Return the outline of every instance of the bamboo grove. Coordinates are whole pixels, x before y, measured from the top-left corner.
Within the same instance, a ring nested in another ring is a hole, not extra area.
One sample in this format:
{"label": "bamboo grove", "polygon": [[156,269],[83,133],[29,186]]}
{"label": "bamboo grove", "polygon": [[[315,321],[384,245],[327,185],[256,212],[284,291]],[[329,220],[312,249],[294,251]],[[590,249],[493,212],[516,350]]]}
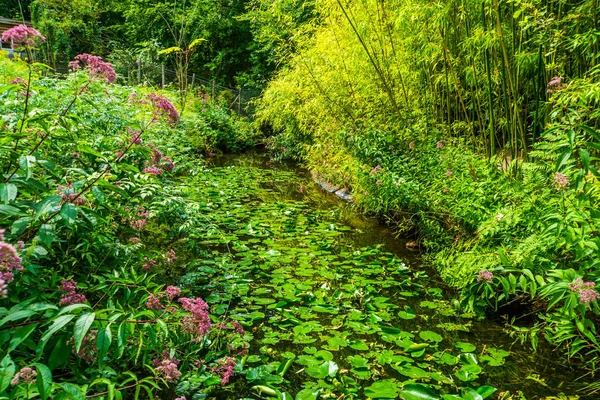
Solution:
{"label": "bamboo grove", "polygon": [[[262,114],[264,120],[277,125],[285,115],[295,115],[289,119],[312,127],[331,128],[335,125],[356,126],[368,115],[381,119],[414,125],[415,118],[464,140],[465,144],[490,156],[500,154],[511,160],[524,157],[546,127],[549,112],[548,101],[561,82],[589,77],[596,73],[600,50],[598,16],[600,5],[597,0],[578,1],[466,0],[435,1],[413,0],[358,0],[323,0],[315,3],[319,23],[310,35],[298,39],[295,48],[300,49],[267,92]],[[279,94],[291,92],[298,98],[312,98],[301,106],[311,108],[304,123],[295,110],[287,114],[272,103]],[[308,93],[295,91],[302,86]],[[313,120],[314,115],[327,116]],[[334,125],[323,126],[334,119]],[[300,82],[301,77],[306,77],[306,83]]]}

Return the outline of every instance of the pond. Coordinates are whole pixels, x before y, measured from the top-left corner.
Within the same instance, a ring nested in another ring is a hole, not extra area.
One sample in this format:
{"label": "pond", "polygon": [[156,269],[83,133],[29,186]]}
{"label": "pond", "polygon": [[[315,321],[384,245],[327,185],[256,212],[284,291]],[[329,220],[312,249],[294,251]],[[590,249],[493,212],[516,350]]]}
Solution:
{"label": "pond", "polygon": [[443,284],[434,272],[421,266],[419,255],[406,249],[406,241],[397,237],[377,220],[365,217],[335,196],[319,189],[308,172],[296,166],[273,162],[261,154],[250,154],[220,157],[193,177],[188,177],[177,188],[186,204],[186,212],[190,217],[188,246],[195,253],[179,283],[202,292],[214,315],[228,317],[241,323],[251,344],[242,365],[236,367],[236,379],[215,396],[220,399],[263,398],[279,393],[279,397],[299,399],[349,398],[462,399],[509,398],[508,391],[517,399],[520,390],[528,400],[564,394],[575,396],[582,385],[575,380],[584,373],[559,364],[553,349],[542,347],[537,353],[508,335],[500,321],[485,320],[463,313],[457,305],[457,294]]}

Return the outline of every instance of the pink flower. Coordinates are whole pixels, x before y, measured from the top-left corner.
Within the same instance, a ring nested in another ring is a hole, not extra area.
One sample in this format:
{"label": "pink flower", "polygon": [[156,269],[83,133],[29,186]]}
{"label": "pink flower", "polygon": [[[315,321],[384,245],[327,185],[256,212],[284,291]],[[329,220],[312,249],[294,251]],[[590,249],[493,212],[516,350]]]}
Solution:
{"label": "pink flower", "polygon": [[15,78],[8,83],[15,85],[20,85],[25,87],[27,86],[27,82],[23,79],[19,77],[17,77]]}
{"label": "pink flower", "polygon": [[168,299],[171,301],[176,297],[180,296],[181,290],[179,287],[172,286],[168,286],[165,291],[166,294]]}
{"label": "pink flower", "polygon": [[142,269],[143,269],[148,272],[150,272],[157,264],[158,263],[154,260],[149,260],[149,262],[147,257],[144,257],[144,261],[147,261],[142,265]]}
{"label": "pink flower", "polygon": [[138,237],[133,237],[129,239],[129,242],[133,244],[137,244],[141,243],[141,239]]}
{"label": "pink flower", "polygon": [[579,291],[579,295],[580,303],[583,304],[588,304],[600,298],[600,294],[599,294],[593,289],[583,289]]}
{"label": "pink flower", "polygon": [[88,302],[85,296],[76,292],[77,290],[77,284],[74,280],[70,279],[70,280],[63,279],[61,282],[60,290],[65,292],[62,296],[59,302],[59,306],[77,304],[82,304]]}
{"label": "pink flower", "polygon": [[211,320],[208,312],[209,308],[206,302],[200,298],[193,299],[187,298],[180,298],[179,301],[182,305],[183,309],[189,312],[191,316],[183,318],[182,323],[182,328],[187,332],[194,337],[192,341],[198,341],[210,331],[211,327]]}
{"label": "pink flower", "polygon": [[172,249],[165,253],[165,257],[167,258],[167,262],[171,264],[173,264],[176,260],[177,259],[175,251]]}
{"label": "pink flower", "polygon": [[563,78],[562,77],[554,76],[551,81],[548,82],[547,87],[552,87],[560,84],[561,83]]}
{"label": "pink flower", "polygon": [[160,300],[161,296],[159,295],[150,294],[147,300],[146,307],[150,309],[160,310],[164,308],[164,307],[161,303],[160,305]]}
{"label": "pink flower", "polygon": [[437,142],[436,147],[436,148],[440,149],[444,147],[444,142],[445,141],[441,140]]}
{"label": "pink flower", "polygon": [[224,385],[228,383],[230,378],[234,375],[233,369],[236,365],[236,361],[230,357],[226,357],[226,358],[219,360],[218,364],[213,368],[213,372],[221,376],[221,384]]}
{"label": "pink flower", "polygon": [[453,175],[453,172],[449,170],[445,173],[446,177],[447,175],[448,177]]}
{"label": "pink flower", "polygon": [[162,167],[169,172],[172,172],[175,167],[175,165],[169,156],[163,158],[163,162]]}
{"label": "pink flower", "polygon": [[165,97],[154,94],[156,93],[152,93],[146,96],[150,101],[154,109],[154,114],[155,118],[162,116],[172,125],[178,124],[176,123],[179,122],[180,118],[179,114],[171,102]]}
{"label": "pink flower", "polygon": [[493,281],[493,273],[489,271],[484,270],[480,270],[482,271],[479,271],[477,281],[479,283],[492,283]]}
{"label": "pink flower", "polygon": [[[182,373],[178,370],[179,360],[172,358],[166,358],[161,361],[155,357],[154,362],[155,366],[155,370],[157,374],[168,382],[173,382],[179,379]],[[163,352],[163,358],[165,355]]]}
{"label": "pink flower", "polygon": [[129,135],[130,133],[130,143],[137,145],[139,145],[142,143],[141,136],[141,132],[133,130],[133,129],[129,127],[127,128]]}
{"label": "pink flower", "polygon": [[371,175],[377,174],[382,168],[380,165],[378,165],[374,167],[370,172]]}
{"label": "pink flower", "polygon": [[154,166],[150,167],[144,168],[143,172],[151,175],[156,176],[160,175],[164,172],[163,171],[161,168]]}
{"label": "pink flower", "polygon": [[35,383],[37,374],[36,371],[29,367],[25,367],[18,371],[14,376],[10,383],[13,387],[19,384],[21,380],[27,385]]}
{"label": "pink flower", "polygon": [[15,49],[19,47],[33,47],[39,42],[44,42],[46,39],[41,33],[33,28],[27,26],[22,24],[9,29],[2,34],[1,38],[2,42],[11,44],[11,48]]}
{"label": "pink flower", "polygon": [[569,187],[570,183],[567,177],[563,174],[559,172],[556,172],[554,176],[553,183],[553,184],[557,189],[559,192]]}
{"label": "pink flower", "polygon": [[233,324],[233,328],[236,333],[240,334],[240,336],[244,336],[245,335],[245,331],[242,325],[237,321],[233,321],[232,324]]}
{"label": "pink flower", "polygon": [[80,62],[86,67],[89,68],[90,79],[99,78],[109,83],[113,83],[116,79],[116,74],[113,68],[112,64],[103,61],[101,57],[85,53],[76,56],[74,61],[70,62],[69,65],[72,70],[80,69]]}

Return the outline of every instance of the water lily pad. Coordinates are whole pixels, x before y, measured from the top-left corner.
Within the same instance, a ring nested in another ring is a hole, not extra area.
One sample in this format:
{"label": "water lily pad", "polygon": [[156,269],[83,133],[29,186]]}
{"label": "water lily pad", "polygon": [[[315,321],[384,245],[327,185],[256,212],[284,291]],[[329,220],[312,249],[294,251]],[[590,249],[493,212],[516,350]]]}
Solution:
{"label": "water lily pad", "polygon": [[370,386],[364,388],[364,392],[365,396],[374,399],[393,399],[398,397],[398,392],[399,390],[397,385],[392,379],[380,380],[382,381],[375,382]]}
{"label": "water lily pad", "polygon": [[434,332],[430,331],[423,331],[419,333],[419,337],[424,340],[426,341],[433,342],[440,342],[444,339],[443,338],[442,336]]}
{"label": "water lily pad", "polygon": [[418,384],[405,384],[403,389],[400,393],[400,397],[405,400],[436,400],[440,399],[439,395],[435,391],[428,387],[424,385]]}
{"label": "water lily pad", "polygon": [[469,343],[465,342],[457,342],[455,343],[455,347],[456,347],[463,352],[468,353],[473,351],[477,348],[475,346]]}
{"label": "water lily pad", "polygon": [[404,311],[400,311],[398,314],[399,317],[406,320],[410,320],[416,318],[416,314],[412,308],[406,305],[404,307]]}

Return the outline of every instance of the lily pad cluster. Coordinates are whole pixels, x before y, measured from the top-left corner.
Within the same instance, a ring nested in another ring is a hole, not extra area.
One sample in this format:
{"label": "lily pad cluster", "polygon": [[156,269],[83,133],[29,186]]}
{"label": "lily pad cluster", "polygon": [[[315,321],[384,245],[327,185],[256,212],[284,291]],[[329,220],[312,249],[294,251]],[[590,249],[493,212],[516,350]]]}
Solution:
{"label": "lily pad cluster", "polygon": [[423,399],[484,399],[496,390],[485,384],[486,369],[501,365],[508,352],[496,348],[477,349],[475,345],[460,340],[460,335],[469,331],[470,322],[442,297],[442,289],[427,286],[426,274],[412,270],[401,260],[380,246],[357,247],[352,238],[357,229],[336,218],[335,212],[312,202],[310,196],[297,195],[303,179],[295,173],[279,170],[268,170],[246,166],[214,168],[198,176],[193,183],[179,189],[186,205],[181,227],[189,236],[188,246],[198,255],[188,264],[188,272],[181,278],[182,284],[203,291],[214,315],[225,314],[242,324],[252,336],[251,348],[238,369],[238,378],[233,384],[249,398],[268,397],[303,400],[322,398]]}

